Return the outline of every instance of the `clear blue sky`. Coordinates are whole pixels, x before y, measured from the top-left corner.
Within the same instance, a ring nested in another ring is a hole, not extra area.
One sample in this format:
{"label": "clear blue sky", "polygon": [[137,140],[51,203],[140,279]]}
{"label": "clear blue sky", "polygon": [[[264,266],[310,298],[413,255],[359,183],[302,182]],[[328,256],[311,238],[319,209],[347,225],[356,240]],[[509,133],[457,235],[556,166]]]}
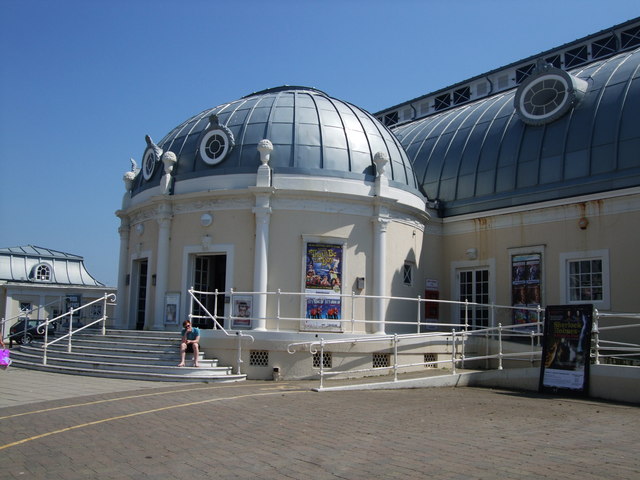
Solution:
{"label": "clear blue sky", "polygon": [[159,141],[170,129],[200,111],[266,88],[287,84],[317,87],[330,95],[355,104],[372,113],[639,16],[639,0],[425,0],[421,1],[329,0],[255,1],[173,0],[0,0],[0,248],[33,244],[84,256],[89,272],[109,286],[116,283],[119,244],[117,211],[125,189],[121,177],[130,167],[130,156],[140,163],[146,134]]}

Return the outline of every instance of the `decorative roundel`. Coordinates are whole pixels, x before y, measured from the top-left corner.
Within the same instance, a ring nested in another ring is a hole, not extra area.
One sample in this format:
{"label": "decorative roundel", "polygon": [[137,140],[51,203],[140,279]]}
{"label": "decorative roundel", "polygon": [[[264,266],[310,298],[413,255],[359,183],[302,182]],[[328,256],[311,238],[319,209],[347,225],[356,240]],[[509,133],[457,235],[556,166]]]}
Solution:
{"label": "decorative roundel", "polygon": [[142,170],[144,179],[148,181],[153,174],[155,168],[156,162],[156,154],[152,148],[148,148],[145,153],[143,157],[142,166]]}
{"label": "decorative roundel", "polygon": [[552,68],[545,68],[526,79],[519,87],[516,93],[514,102],[517,113],[524,122],[531,125],[540,125],[554,121],[564,115],[578,103],[586,91],[588,85],[586,81],[577,78],[560,69]]}
{"label": "decorative roundel", "polygon": [[234,140],[233,133],[225,126],[219,124],[218,119],[216,115],[211,115],[209,129],[205,131],[200,141],[199,150],[200,156],[204,162],[210,165],[215,165],[221,162],[228,154],[234,145]]}

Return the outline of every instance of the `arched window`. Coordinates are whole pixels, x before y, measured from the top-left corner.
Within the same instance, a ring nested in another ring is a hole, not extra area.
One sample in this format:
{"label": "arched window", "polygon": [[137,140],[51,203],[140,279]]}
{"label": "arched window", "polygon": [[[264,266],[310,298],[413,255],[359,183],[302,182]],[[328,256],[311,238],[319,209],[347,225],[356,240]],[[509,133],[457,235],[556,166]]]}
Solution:
{"label": "arched window", "polygon": [[49,265],[43,264],[41,264],[36,267],[35,272],[35,280],[37,281],[41,281],[46,282],[51,281],[51,269]]}

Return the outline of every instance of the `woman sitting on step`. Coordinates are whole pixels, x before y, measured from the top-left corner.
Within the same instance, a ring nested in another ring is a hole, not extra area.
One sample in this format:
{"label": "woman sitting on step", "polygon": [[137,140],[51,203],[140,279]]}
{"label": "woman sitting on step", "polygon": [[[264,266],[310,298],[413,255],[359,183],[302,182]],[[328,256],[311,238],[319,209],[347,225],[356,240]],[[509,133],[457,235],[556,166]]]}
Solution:
{"label": "woman sitting on step", "polygon": [[199,346],[200,330],[196,327],[192,327],[191,323],[188,319],[183,322],[183,329],[181,333],[182,338],[180,347],[181,361],[178,367],[185,367],[185,357],[187,352],[193,352],[193,357],[194,367],[199,367]]}

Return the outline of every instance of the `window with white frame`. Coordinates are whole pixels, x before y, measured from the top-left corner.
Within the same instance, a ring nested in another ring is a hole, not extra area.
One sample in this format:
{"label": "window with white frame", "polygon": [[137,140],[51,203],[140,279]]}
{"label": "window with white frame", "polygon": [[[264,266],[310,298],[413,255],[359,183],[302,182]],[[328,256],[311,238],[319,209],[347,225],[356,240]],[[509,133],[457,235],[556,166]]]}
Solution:
{"label": "window with white frame", "polygon": [[602,263],[602,259],[588,259],[586,260],[577,260],[568,262],[569,274],[568,273],[569,287],[569,300],[578,302],[601,301],[603,298],[603,286]]}
{"label": "window with white frame", "polygon": [[608,309],[610,304],[609,291],[609,257],[608,250],[569,253],[561,255],[561,270],[564,299],[567,303],[593,303],[596,307]]}
{"label": "window with white frame", "polygon": [[35,274],[35,279],[39,281],[50,281],[51,279],[51,270],[49,266],[45,264],[41,264],[37,266]]}

